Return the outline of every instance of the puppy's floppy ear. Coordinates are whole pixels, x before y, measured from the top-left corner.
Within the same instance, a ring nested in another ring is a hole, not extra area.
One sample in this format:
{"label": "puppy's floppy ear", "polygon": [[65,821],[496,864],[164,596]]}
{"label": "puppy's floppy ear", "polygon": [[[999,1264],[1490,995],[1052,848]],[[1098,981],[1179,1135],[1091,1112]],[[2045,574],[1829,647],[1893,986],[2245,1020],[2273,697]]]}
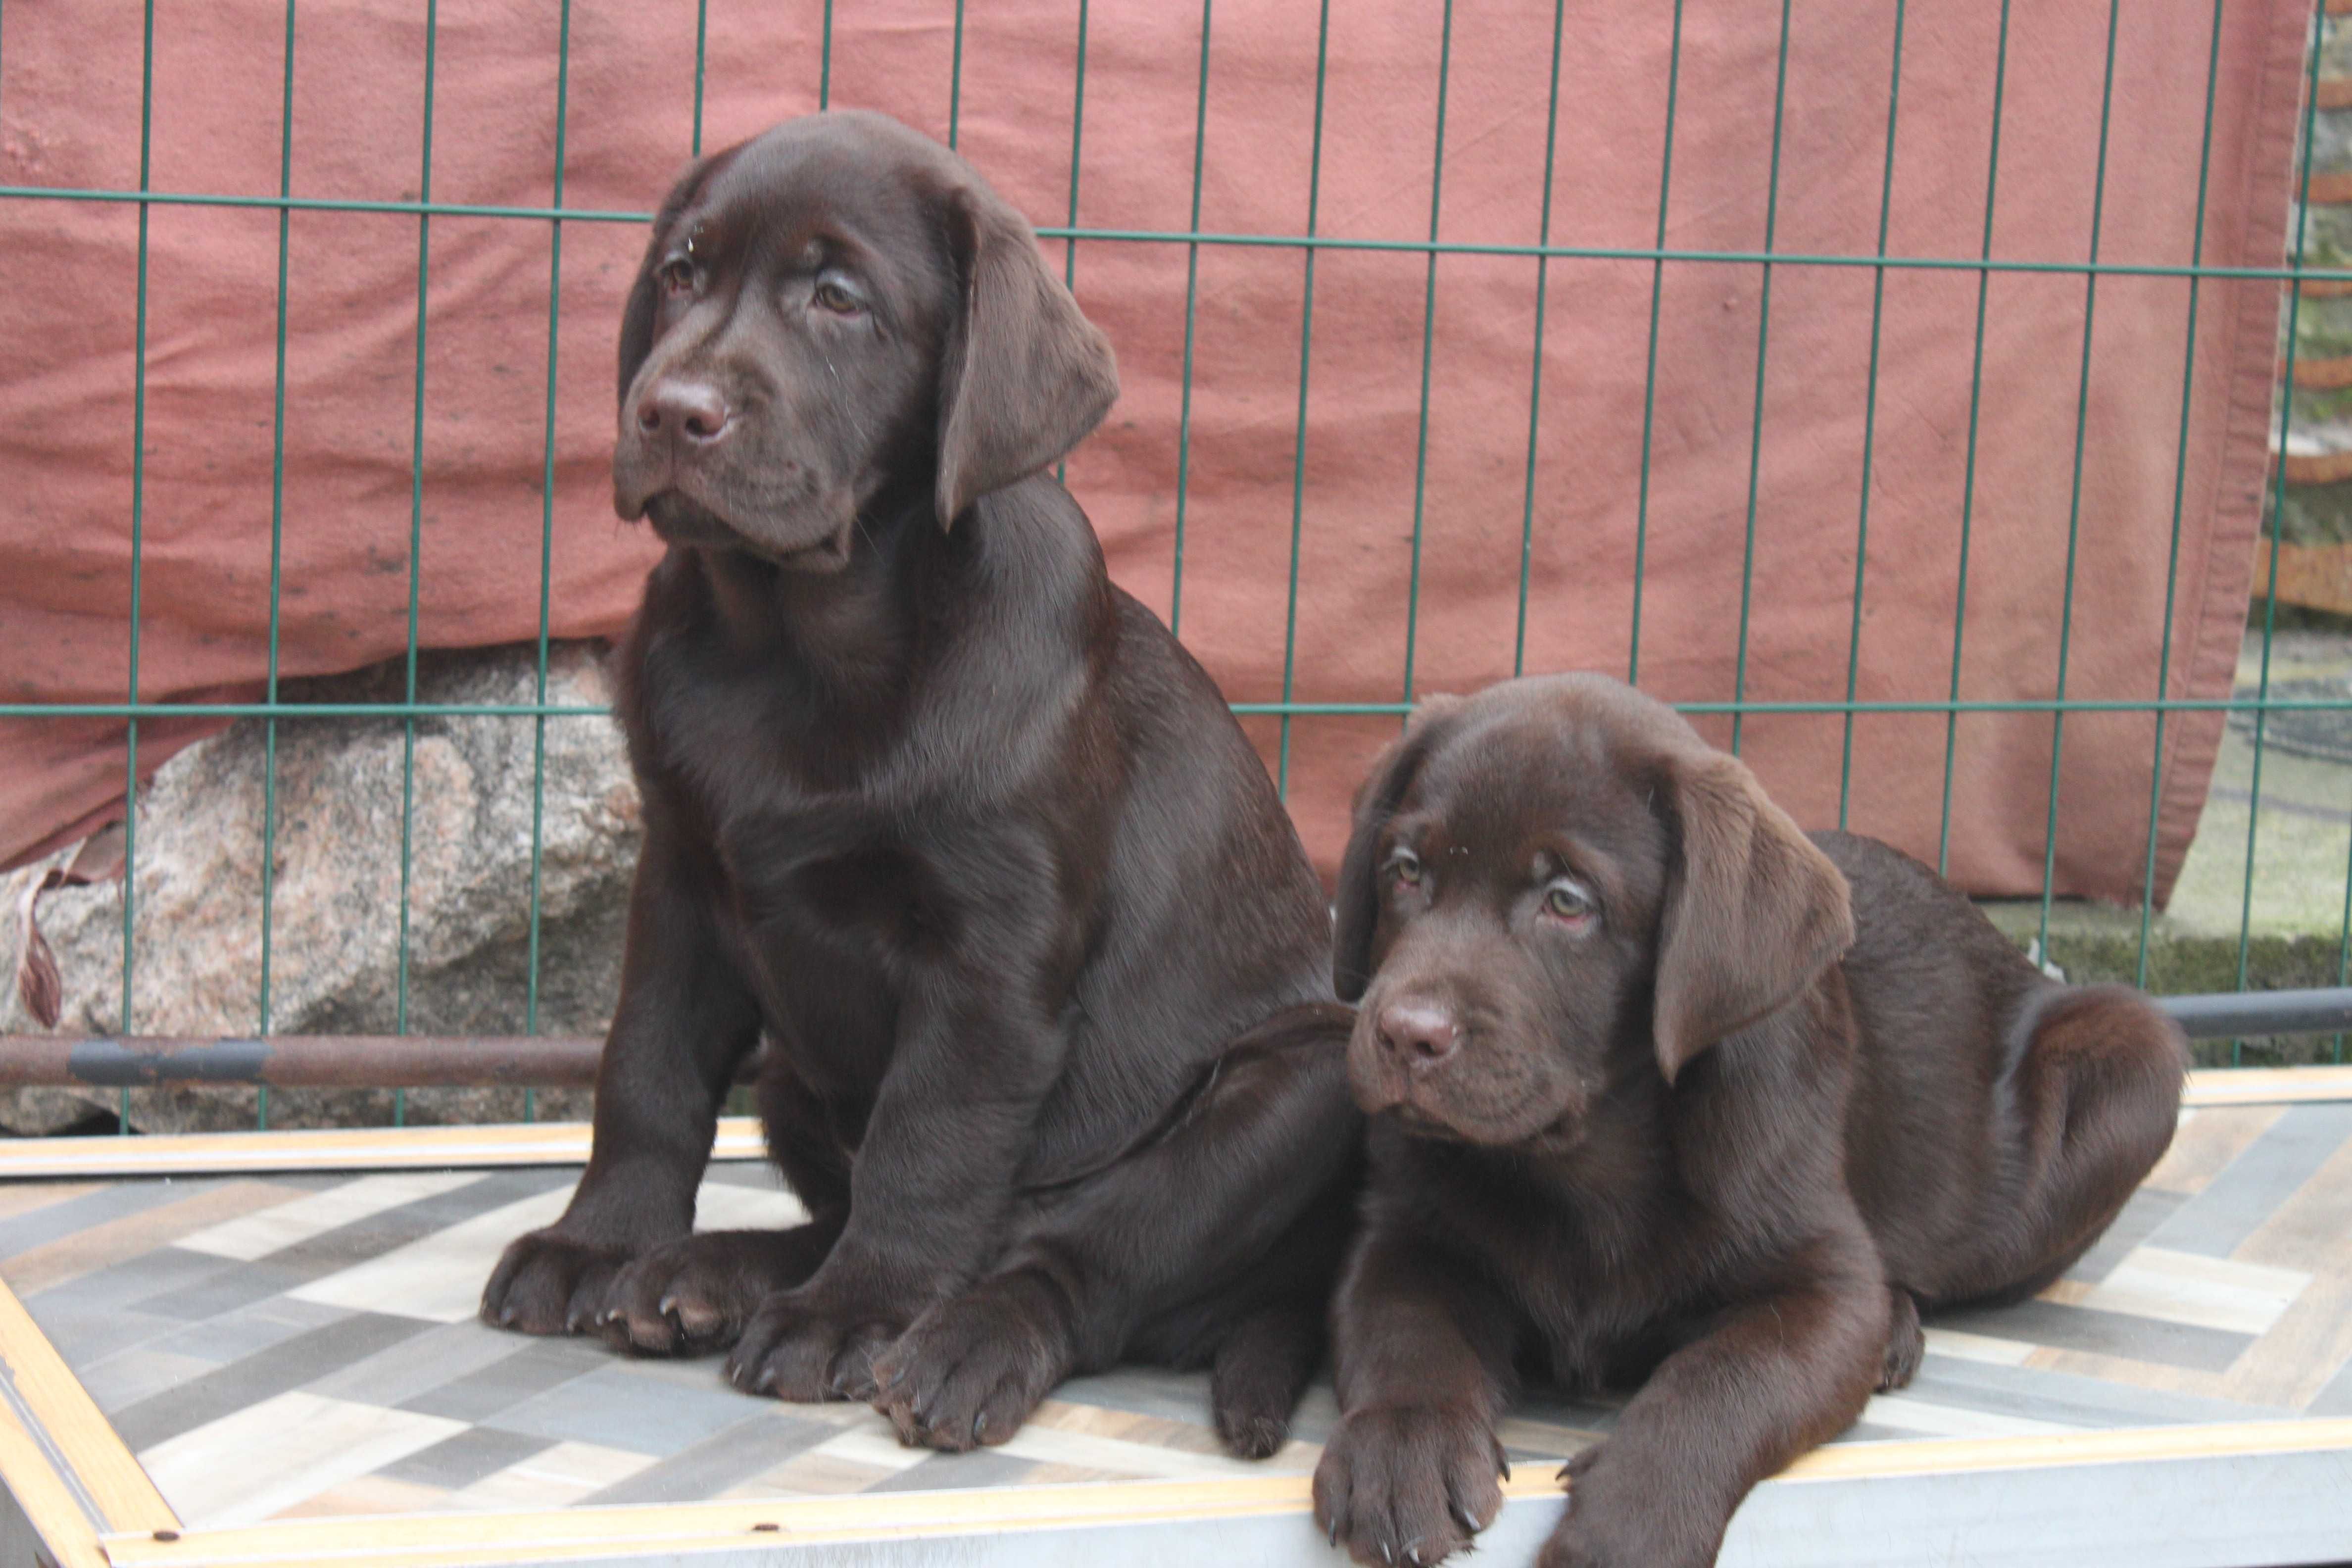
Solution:
{"label": "puppy's floppy ear", "polygon": [[630,388],[651,351],[658,287],[657,272],[672,243],[672,231],[679,215],[698,192],[715,160],[703,158],[690,164],[673,186],[653,222],[648,246],[625,302],[619,341],[617,399],[625,404]]}
{"label": "puppy's floppy ear", "polygon": [[1067,289],[1045,268],[1027,220],[983,187],[966,185],[948,192],[946,222],[961,300],[940,361],[936,505],[940,525],[946,529],[981,496],[1024,478],[1060,458],[1096,426],[1117,397],[1118,387],[1114,354],[1105,335],[1083,316]]}
{"label": "puppy's floppy ear", "polygon": [[1748,769],[1735,758],[1712,750],[1680,752],[1667,761],[1665,787],[1679,836],[1679,863],[1671,873],[1660,926],[1654,1016],[1654,1044],[1660,1068],[1670,1085],[1693,1057],[1788,1002],[1851,945],[1854,936],[1848,884],[1836,867],[1766,795]]}
{"label": "puppy's floppy ear", "polygon": [[1354,796],[1350,838],[1340,865],[1335,904],[1334,984],[1338,997],[1351,1004],[1360,999],[1370,979],[1370,951],[1378,914],[1377,854],[1380,833],[1395,812],[1428,753],[1451,727],[1462,699],[1441,695],[1425,698],[1417,707],[1403,734],[1381,752]]}

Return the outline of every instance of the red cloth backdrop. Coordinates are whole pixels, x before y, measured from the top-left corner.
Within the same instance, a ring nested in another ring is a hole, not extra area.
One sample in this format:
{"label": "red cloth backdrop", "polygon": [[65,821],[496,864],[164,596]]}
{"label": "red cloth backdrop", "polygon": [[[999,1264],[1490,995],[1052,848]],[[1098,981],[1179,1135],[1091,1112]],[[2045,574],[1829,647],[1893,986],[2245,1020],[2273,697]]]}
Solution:
{"label": "red cloth backdrop", "polygon": [[[1422,400],[1426,256],[1330,247],[1314,258],[1294,694],[1302,700],[1391,701],[1415,691],[1466,690],[1513,670],[1538,267],[1528,257],[1443,256],[1434,269],[1418,620],[1407,617]],[[1178,491],[1188,252],[1181,244],[1080,243],[1076,291],[1118,347],[1125,395],[1068,469],[1123,583],[1166,614],[1181,509],[1181,634],[1236,701],[1282,695],[1306,257],[1294,247],[1199,248],[1188,480]],[[0,688],[6,700],[120,701],[127,689],[139,208],[120,203],[0,198]],[[278,215],[274,209],[163,205],[150,211],[140,696],[254,695],[267,668]],[[406,636],[419,225],[415,216],[294,211],[286,266],[283,673],[337,671],[398,652]],[[551,228],[547,223],[446,215],[431,219],[425,379],[421,637],[434,647],[527,639],[538,630]],[[1843,697],[1862,509],[1874,271],[1790,263],[1771,269],[1746,694],[1768,701]],[[1646,689],[1675,700],[1733,696],[1765,274],[1758,265],[1671,261],[1663,269],[1638,670]],[[1525,641],[1528,669],[1628,668],[1654,269],[1649,260],[1568,258],[1549,265]],[[2044,698],[2055,690],[2088,289],[2079,274],[2001,271],[1988,289],[1960,691],[1967,700]],[[1885,272],[1855,696],[1938,701],[1950,689],[1979,282],[1972,272]],[[2067,696],[2140,700],[2157,696],[2181,434],[2189,283],[2112,273],[2095,285]],[[2244,605],[2270,406],[2276,284],[2208,280],[2199,291],[2171,625],[2171,696],[2226,691]],[[551,622],[557,637],[610,634],[625,621],[653,549],[608,510],[612,340],[643,226],[577,220],[562,227]],[[1426,238],[1444,46],[1438,8],[1402,0],[1333,6],[1317,226],[1329,237]],[[297,196],[408,201],[423,192],[424,5],[305,0],[295,37],[290,187]],[[1816,0],[1793,16],[1773,247],[1864,256],[1876,245],[1894,37],[1882,0]],[[1179,231],[1190,223],[1202,16],[1188,5],[1095,5],[1087,20],[1077,219],[1090,227]],[[1670,40],[1666,6],[1572,6],[1561,55],[1552,242],[1617,248],[1655,244]],[[137,185],[142,45],[137,10],[65,0],[6,11],[0,181],[65,188]],[[1214,9],[1199,210],[1205,231],[1290,236],[1307,224],[1316,93],[1316,6],[1231,0]],[[545,205],[555,164],[559,9],[520,0],[442,0],[429,195],[437,203]],[[2069,262],[2088,255],[2097,169],[2105,7],[2018,6],[2011,18],[1992,247],[1998,258]],[[576,208],[648,210],[688,154],[696,39],[689,8],[575,0],[572,11],[562,202]],[[1440,238],[1522,246],[1539,238],[1553,9],[1527,1],[1455,9],[1444,87]],[[1743,0],[1686,4],[1665,237],[1672,248],[1756,250],[1765,244],[1779,16]],[[2098,244],[2103,261],[2179,266],[2192,257],[2210,5],[2150,0],[2123,16]],[[157,17],[152,188],[266,195],[278,189],[283,60],[277,0],[227,0]],[[1998,9],[1912,5],[1904,38],[1887,250],[1899,257],[1974,258],[1983,238]],[[1008,0],[968,11],[959,133],[962,151],[1039,224],[1068,219],[1078,34],[1076,0]],[[2228,7],[2216,93],[2203,260],[2271,266],[2280,258],[2308,4],[2252,0]],[[1956,728],[1950,860],[1970,888],[2012,893],[2040,886],[2053,727],[2046,716],[1964,716]],[[2061,891],[2132,897],[2143,875],[2156,733],[2148,714],[2083,714],[2064,723],[2055,879]],[[0,721],[0,864],[120,812],[121,721]],[[818,102],[818,0],[717,0],[709,6],[706,145],[719,146]],[[841,0],[834,19],[830,99],[947,132],[954,13],[947,0]],[[1933,857],[1945,781],[1945,719],[1866,716],[1853,727],[1852,824]],[[1337,855],[1349,790],[1393,719],[1307,718],[1293,731],[1290,798],[1319,861]],[[1748,720],[1744,751],[1801,821],[1835,820],[1844,728],[1835,716]],[[2168,724],[2159,803],[2158,887],[2168,887],[2200,808],[2221,719],[2203,711]],[[208,726],[146,722],[142,771]]]}

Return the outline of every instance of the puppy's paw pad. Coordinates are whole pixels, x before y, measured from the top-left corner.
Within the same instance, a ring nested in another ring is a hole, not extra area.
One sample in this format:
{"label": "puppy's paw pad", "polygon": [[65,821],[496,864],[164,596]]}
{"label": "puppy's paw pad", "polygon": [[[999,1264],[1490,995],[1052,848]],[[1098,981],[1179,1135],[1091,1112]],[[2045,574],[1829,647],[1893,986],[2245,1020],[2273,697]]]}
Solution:
{"label": "puppy's paw pad", "polygon": [[1220,1410],[1216,1415],[1219,1435],[1228,1449],[1237,1457],[1249,1459],[1265,1459],[1278,1451],[1288,1439],[1288,1426],[1286,1420],[1267,1415]]}
{"label": "puppy's paw pad", "polygon": [[1068,1370],[1071,1359],[1062,1334],[1014,1290],[986,1284],[926,1311],[875,1363],[873,1402],[908,1445],[957,1451],[1006,1441]]}
{"label": "puppy's paw pad", "polygon": [[697,1236],[655,1247],[621,1268],[611,1290],[604,1322],[605,1336],[618,1348],[645,1355],[706,1354],[733,1343],[759,1300],[756,1295],[743,1288],[740,1272],[716,1255],[707,1237]]}
{"label": "puppy's paw pad", "polygon": [[1500,1507],[1500,1449],[1486,1420],[1473,1410],[1413,1405],[1358,1411],[1344,1418],[1327,1444],[1314,1479],[1315,1515],[1334,1543],[1345,1544],[1357,1563],[1388,1568],[1398,1563],[1431,1565],[1470,1545],[1475,1534],[1491,1522]]}
{"label": "puppy's paw pad", "polygon": [[742,1391],[804,1404],[867,1398],[873,1387],[872,1362],[898,1334],[898,1326],[872,1310],[828,1310],[799,1290],[770,1297],[751,1316],[725,1363],[727,1379]]}
{"label": "puppy's paw pad", "polygon": [[526,1234],[509,1245],[486,1286],[478,1309],[480,1319],[490,1325],[541,1335],[596,1332],[604,1314],[611,1285],[631,1253],[625,1247],[586,1242],[543,1230]]}

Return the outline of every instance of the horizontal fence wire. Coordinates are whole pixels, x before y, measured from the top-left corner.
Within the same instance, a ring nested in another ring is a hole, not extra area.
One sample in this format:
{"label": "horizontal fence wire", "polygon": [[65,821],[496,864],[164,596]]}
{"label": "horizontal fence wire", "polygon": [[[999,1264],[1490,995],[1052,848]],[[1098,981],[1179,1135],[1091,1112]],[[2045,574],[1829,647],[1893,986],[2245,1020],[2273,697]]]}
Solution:
{"label": "horizontal fence wire", "polygon": [[[2047,715],[2053,742],[2036,947],[2048,948],[2064,722],[2071,714],[2150,714],[2157,763],[2137,936],[2137,978],[2147,981],[2166,722],[2178,713],[2251,713],[2252,778],[2235,966],[2238,987],[2248,987],[2267,721],[2273,714],[2352,712],[2352,699],[2274,694],[2272,680],[2280,552],[2271,552],[2254,689],[2217,698],[2168,697],[2200,289],[2206,279],[2285,284],[2284,388],[2294,387],[2298,315],[2307,285],[2352,293],[2352,268],[2314,265],[2305,241],[2325,15],[2315,17],[2298,152],[2296,234],[2278,266],[2208,265],[2203,246],[2223,23],[2223,0],[2215,0],[2206,67],[2194,247],[2186,264],[2100,254],[2119,4],[2109,4],[2090,240],[2081,258],[1994,257],[2010,48],[2010,0],[2002,0],[1992,77],[1982,242],[1972,257],[1888,254],[1906,5],[1897,0],[1887,66],[1885,160],[1874,247],[1868,253],[1779,249],[1774,243],[1790,34],[1804,19],[1784,0],[1779,22],[1769,183],[1760,248],[1703,248],[1668,245],[1685,3],[1675,0],[1664,97],[1654,243],[1616,247],[1557,243],[1551,228],[1566,0],[1554,0],[1542,205],[1533,245],[1444,237],[1444,182],[1454,16],[1451,0],[1429,18],[1439,47],[1429,148],[1432,180],[1427,237],[1322,233],[1322,169],[1330,21],[1329,0],[1318,5],[1311,161],[1299,233],[1233,232],[1202,226],[1202,184],[1212,122],[1213,0],[1199,7],[1190,217],[1184,228],[1114,227],[1080,221],[1088,7],[1076,0],[1066,221],[1036,227],[1041,239],[1062,242],[1064,279],[1075,286],[1080,246],[1184,246],[1188,257],[1169,620],[1181,631],[1199,266],[1202,247],[1286,249],[1301,258],[1301,314],[1281,700],[1231,703],[1237,715],[1279,719],[1276,778],[1286,790],[1297,720],[1405,715],[1412,710],[1430,434],[1431,372],[1442,258],[1525,259],[1535,298],[1514,669],[1523,669],[1535,544],[1545,310],[1555,263],[1647,263],[1650,295],[1627,673],[1639,681],[1662,300],[1667,266],[1756,268],[1761,275],[1737,669],[1731,700],[1677,702],[1685,714],[1729,716],[1735,748],[1746,720],[1765,715],[1832,715],[1843,721],[1838,822],[1852,804],[1855,721],[1879,715],[1943,715],[1945,726],[1939,865],[1948,855],[1956,725],[1967,714]],[[125,723],[125,867],[137,868],[140,722],[158,719],[260,720],[265,731],[258,1035],[271,1036],[272,912],[278,725],[308,720],[396,721],[403,726],[395,1036],[412,1034],[412,913],[419,721],[459,718],[527,720],[533,727],[525,1034],[540,1033],[548,721],[606,717],[604,704],[549,700],[557,375],[564,225],[647,224],[651,210],[567,206],[563,186],[571,87],[572,5],[564,0],[558,25],[553,157],[546,205],[446,202],[432,194],[439,7],[425,0],[422,148],[415,200],[380,201],[293,193],[296,0],[286,4],[278,190],[274,194],[153,189],[155,11],[142,5],[138,184],[127,189],[0,184],[0,201],[124,204],[138,207],[125,701],[0,703],[0,719],[118,720]],[[186,703],[142,700],[140,647],[144,549],[150,216],[156,208],[270,210],[278,215],[268,665],[261,700]],[[415,221],[416,278],[405,644],[401,700],[306,702],[280,692],[289,223],[294,213],[370,215]],[[418,700],[428,343],[434,224],[453,218],[546,225],[550,238],[539,614],[530,702],[454,703]],[[1410,592],[1396,701],[1318,701],[1298,692],[1298,602],[1314,585],[1301,577],[1318,258],[1334,252],[1425,256]],[[1854,575],[1843,700],[1748,700],[1746,673],[1776,269],[1864,269],[1874,276]],[[2085,296],[2065,584],[2054,693],[2047,699],[1963,700],[1961,693],[1990,281],[1996,274],[2081,278]],[[1943,699],[1857,700],[1884,288],[1887,273],[1973,273],[1978,280],[1949,691]],[[2171,510],[2165,628],[2153,693],[2145,699],[2075,698],[2066,692],[2090,368],[2100,281],[2116,277],[2184,281],[2187,337]],[[123,879],[121,1030],[133,1034],[136,878]],[[709,0],[695,5],[692,150],[703,152]],[[947,124],[952,146],[964,113],[965,4],[955,0]],[[825,0],[814,83],[821,106],[833,101],[834,5]],[[2352,970],[2352,863],[2347,863],[2335,968],[2339,987]],[[2284,464],[2275,465],[2268,500],[2273,516],[2285,504]],[[2275,448],[2285,451],[2294,410],[2281,395]]]}
{"label": "horizontal fence wire", "polygon": [[[2161,279],[2212,279],[2352,284],[2352,268],[2283,263],[2263,267],[2122,261],[2083,261],[2025,258],[1880,256],[1871,253],[1625,246],[1587,246],[1299,234],[1260,234],[1184,228],[1149,229],[1039,224],[1033,230],[1040,238],[1072,241],[1402,253],[1548,260],[1642,261],[1843,268],[1875,270],[2119,276]],[[652,210],[400,201],[0,184],[0,199],[37,199],[122,203],[146,206],[202,206],[364,214],[511,219],[576,223],[650,224]]]}

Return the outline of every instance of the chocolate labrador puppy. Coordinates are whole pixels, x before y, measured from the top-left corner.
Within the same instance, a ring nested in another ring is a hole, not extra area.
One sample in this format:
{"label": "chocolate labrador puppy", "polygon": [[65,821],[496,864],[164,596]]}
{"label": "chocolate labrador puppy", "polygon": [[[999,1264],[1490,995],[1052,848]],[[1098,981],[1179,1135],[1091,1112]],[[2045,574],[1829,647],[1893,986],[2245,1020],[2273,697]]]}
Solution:
{"label": "chocolate labrador puppy", "polygon": [[1639,1385],[1609,1438],[1570,1462],[1570,1510],[1541,1555],[1546,1565],[1692,1568],[1712,1563],[1734,1509],[1755,1483],[1853,1422],[1872,1392],[1906,1383],[1923,1354],[1920,1310],[2027,1296],[2054,1279],[2095,1240],[2170,1141],[2186,1057],[2178,1028],[2136,991],[2051,983],[1948,884],[1889,847],[1845,833],[1801,834],[1736,759],[1712,749],[1671,710],[1600,676],[1514,680],[1466,700],[1433,701],[1362,786],[1340,878],[1336,967],[1340,994],[1363,1000],[1348,1054],[1355,1098],[1374,1117],[1367,1215],[1333,1310],[1341,1419],[1315,1478],[1318,1517],[1363,1563],[1433,1563],[1465,1544],[1500,1506],[1496,1423],[1523,1372],[1582,1389]]}
{"label": "chocolate labrador puppy", "polygon": [[[833,112],[792,121],[689,168],[659,211],[621,330],[615,505],[668,542],[617,659],[617,701],[646,813],[617,1009],[598,1075],[592,1160],[564,1216],[509,1247],[482,1299],[487,1321],[536,1333],[598,1331],[641,1353],[732,1349],[726,1371],[739,1388],[794,1400],[870,1399],[910,1442],[955,1450],[1006,1439],[1058,1379],[1129,1356],[1213,1368],[1216,1421],[1237,1451],[1270,1453],[1321,1350],[1325,1298],[1344,1242],[1361,1126],[1344,1083],[1348,1012],[1331,998],[1324,898],[1267,776],[1208,677],[1145,607],[1110,584],[1089,522],[1063,488],[1039,473],[1098,422],[1118,389],[1110,348],[1041,260],[1031,227],[953,153],[880,115]],[[717,1114],[740,1066],[764,1039],[756,1090],[772,1154],[811,1218],[783,1232],[688,1233]]]}

